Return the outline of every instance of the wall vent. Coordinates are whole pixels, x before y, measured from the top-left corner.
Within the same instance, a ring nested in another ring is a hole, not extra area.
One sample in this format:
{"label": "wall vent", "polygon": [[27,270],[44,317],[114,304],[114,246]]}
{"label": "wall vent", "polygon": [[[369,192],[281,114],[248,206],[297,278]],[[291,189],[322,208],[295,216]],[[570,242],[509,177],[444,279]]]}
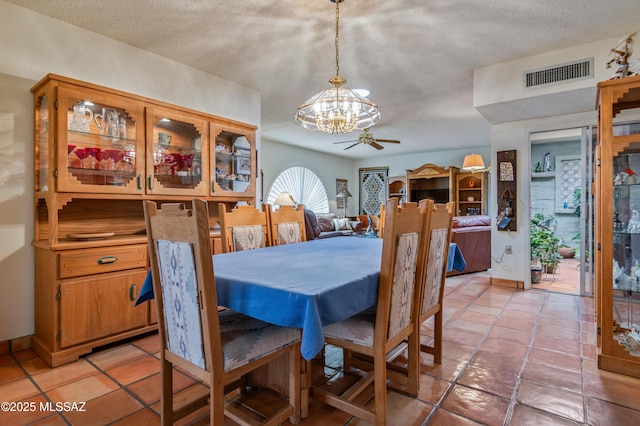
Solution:
{"label": "wall vent", "polygon": [[593,67],[594,57],[575,61],[568,63],[527,71],[523,75],[525,88],[530,88],[539,87],[545,85],[575,81],[589,78],[593,78]]}

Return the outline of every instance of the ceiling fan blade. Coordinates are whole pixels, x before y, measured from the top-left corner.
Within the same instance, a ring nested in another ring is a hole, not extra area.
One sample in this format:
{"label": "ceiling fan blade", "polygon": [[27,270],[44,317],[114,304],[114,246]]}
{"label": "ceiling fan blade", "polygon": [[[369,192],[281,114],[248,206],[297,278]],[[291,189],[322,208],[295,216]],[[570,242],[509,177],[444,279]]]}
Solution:
{"label": "ceiling fan blade", "polygon": [[375,140],[376,142],[391,143],[399,144],[400,142],[399,140],[395,140],[379,139],[376,138]]}
{"label": "ceiling fan blade", "polygon": [[351,145],[344,149],[345,150],[347,150],[361,143],[359,140],[358,142],[357,142],[352,145]]}
{"label": "ceiling fan blade", "polygon": [[348,141],[335,142],[332,144],[339,144],[346,143],[359,142],[359,140],[350,140]]}
{"label": "ceiling fan blade", "polygon": [[380,150],[384,148],[383,146],[378,144],[379,143],[373,142],[372,141],[369,145],[377,149],[378,150]]}

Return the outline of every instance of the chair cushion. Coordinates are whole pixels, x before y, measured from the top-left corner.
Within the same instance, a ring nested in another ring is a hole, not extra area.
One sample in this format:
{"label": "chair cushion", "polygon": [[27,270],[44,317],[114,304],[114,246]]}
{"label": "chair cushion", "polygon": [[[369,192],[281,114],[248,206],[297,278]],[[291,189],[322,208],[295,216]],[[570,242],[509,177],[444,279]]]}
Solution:
{"label": "chair cushion", "polygon": [[301,232],[299,224],[296,222],[278,223],[278,245],[289,244],[296,243],[301,241]]}
{"label": "chair cushion", "polygon": [[265,247],[264,235],[262,225],[252,225],[250,226],[237,226],[232,228],[234,251],[239,251],[248,250]]}
{"label": "chair cushion", "polygon": [[328,338],[333,338],[347,341],[369,347],[373,346],[373,342],[376,316],[376,306],[373,307],[342,321],[323,327],[323,334]]}
{"label": "chair cushion", "polygon": [[299,329],[276,326],[245,315],[232,310],[226,310],[219,313],[220,325],[224,359],[224,371],[229,371],[274,352],[281,348],[300,341],[301,334]]}

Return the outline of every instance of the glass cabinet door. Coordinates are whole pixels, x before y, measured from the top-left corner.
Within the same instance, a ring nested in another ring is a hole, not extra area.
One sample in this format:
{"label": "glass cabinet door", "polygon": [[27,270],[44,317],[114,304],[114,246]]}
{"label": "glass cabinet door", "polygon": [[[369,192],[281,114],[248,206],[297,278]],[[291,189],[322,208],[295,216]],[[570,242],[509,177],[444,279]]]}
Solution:
{"label": "glass cabinet door", "polygon": [[81,90],[58,88],[57,128],[57,186],[58,191],[75,192],[126,193],[139,193],[143,190],[142,181],[143,164],[142,135],[144,134],[143,117],[139,106],[125,98],[90,90]]}
{"label": "glass cabinet door", "polygon": [[49,188],[49,164],[50,142],[51,133],[53,133],[53,125],[50,130],[50,121],[52,121],[49,113],[52,109],[49,104],[51,98],[48,92],[43,92],[36,98],[35,113],[35,124],[34,128],[35,136],[35,189],[36,193],[41,192],[46,192],[55,188]]}
{"label": "glass cabinet door", "polygon": [[613,128],[614,137],[638,134],[636,140],[628,139],[629,142],[617,146],[623,149],[614,150],[613,164],[613,202],[611,214],[613,218],[612,270],[613,276],[612,307],[614,332],[619,343],[632,355],[640,357],[640,297],[640,133],[640,125],[620,125]]}
{"label": "glass cabinet door", "polygon": [[208,130],[206,121],[198,116],[171,110],[166,110],[159,108],[149,108],[147,112],[147,192],[155,194],[190,195],[207,196],[207,178],[202,174],[208,170],[208,156],[202,154],[208,151]]}
{"label": "glass cabinet door", "polygon": [[230,195],[251,197],[255,195],[255,181],[254,177],[256,173],[255,146],[255,133],[253,129],[245,128],[240,126],[212,124],[211,128],[212,142],[212,168],[216,166],[212,173],[211,195],[218,196]]}

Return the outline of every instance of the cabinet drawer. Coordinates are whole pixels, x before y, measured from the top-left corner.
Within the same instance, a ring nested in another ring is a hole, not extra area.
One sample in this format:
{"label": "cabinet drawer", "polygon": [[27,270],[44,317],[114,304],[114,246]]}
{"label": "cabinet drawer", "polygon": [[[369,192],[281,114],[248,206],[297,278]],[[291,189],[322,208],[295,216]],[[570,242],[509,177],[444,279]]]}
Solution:
{"label": "cabinet drawer", "polygon": [[75,250],[66,251],[59,254],[59,278],[67,278],[116,271],[147,267],[147,249],[146,245],[142,245],[120,246]]}

